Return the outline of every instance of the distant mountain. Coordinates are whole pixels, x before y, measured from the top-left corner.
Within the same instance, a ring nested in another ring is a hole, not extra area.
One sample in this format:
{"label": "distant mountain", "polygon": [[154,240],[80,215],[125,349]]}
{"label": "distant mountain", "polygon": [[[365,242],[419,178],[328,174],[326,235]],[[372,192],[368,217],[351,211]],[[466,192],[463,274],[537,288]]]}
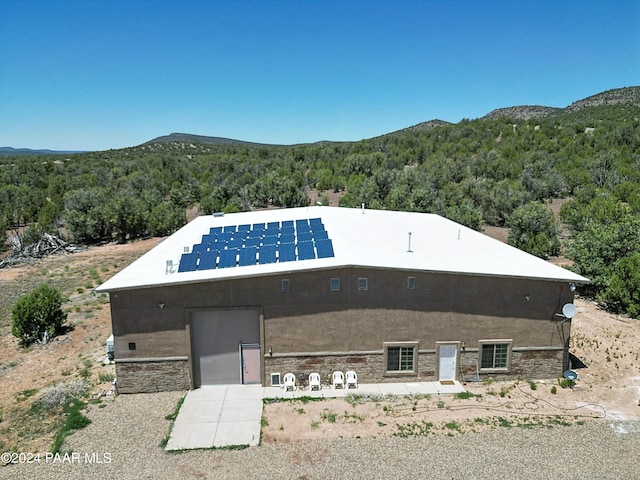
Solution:
{"label": "distant mountain", "polygon": [[484,120],[495,120],[499,118],[512,118],[518,120],[527,120],[531,118],[543,118],[560,112],[564,109],[544,106],[515,106],[511,107],[508,107],[496,109],[491,112],[482,118]]}
{"label": "distant mountain", "polygon": [[0,147],[0,156],[22,156],[45,155],[54,155],[69,154],[86,153],[82,151],[57,151],[45,149],[41,149],[37,150],[24,148]]}
{"label": "distant mountain", "polygon": [[171,133],[171,134],[154,138],[144,144],[175,142],[180,143],[185,143],[189,142],[194,143],[220,145],[231,145],[254,146],[260,146],[265,144],[251,142],[219,137],[197,135],[182,133]]}
{"label": "distant mountain", "polygon": [[496,109],[480,119],[485,120],[495,120],[499,118],[511,118],[519,120],[527,120],[531,118],[544,118],[563,113],[569,113],[579,111],[586,108],[592,107],[609,106],[622,104],[636,106],[640,106],[640,87],[635,86],[609,90],[604,92],[599,93],[578,101],[574,102],[565,108],[558,108],[542,106],[516,106]]}
{"label": "distant mountain", "polygon": [[405,128],[399,131],[425,131],[434,128],[443,126],[452,125],[452,123],[441,120],[435,119],[430,121],[422,122],[413,126]]}
{"label": "distant mountain", "polygon": [[[479,120],[495,120],[501,118],[510,118],[516,120],[527,120],[533,118],[544,118],[571,113],[590,107],[606,106],[624,104],[640,107],[640,86],[635,86],[609,90],[577,101],[564,108],[535,105],[514,106],[495,109]],[[178,133],[173,133],[169,135],[158,137],[142,145],[170,142],[181,143],[192,143],[222,145],[257,146],[276,146],[271,144],[263,144],[219,137],[215,137]],[[411,126],[392,133],[408,132],[429,130],[434,128],[448,126],[454,124],[441,120],[435,119]],[[338,143],[342,142],[322,141],[316,144]]]}

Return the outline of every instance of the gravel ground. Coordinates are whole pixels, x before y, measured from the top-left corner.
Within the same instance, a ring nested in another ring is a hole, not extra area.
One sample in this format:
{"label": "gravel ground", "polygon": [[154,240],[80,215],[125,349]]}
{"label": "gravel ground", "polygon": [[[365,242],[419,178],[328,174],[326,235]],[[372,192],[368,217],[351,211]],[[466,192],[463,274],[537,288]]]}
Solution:
{"label": "gravel ground", "polygon": [[[168,432],[169,423],[164,417],[173,411],[181,393],[172,392],[155,394],[121,395],[101,409],[94,404],[88,414],[93,422],[67,439],[63,449],[75,454],[64,463],[48,461],[42,453],[40,463],[0,466],[0,479],[243,479],[263,478],[278,479],[358,479],[393,478],[402,475],[416,478],[445,479],[459,478],[470,479],[520,478],[537,479],[640,479],[640,421],[618,422],[595,420],[576,426],[531,429],[509,428],[452,436],[434,436],[414,438],[380,438],[323,440],[256,447],[239,450],[207,450],[167,453],[159,445]],[[93,459],[94,463],[87,462],[86,455]]]}

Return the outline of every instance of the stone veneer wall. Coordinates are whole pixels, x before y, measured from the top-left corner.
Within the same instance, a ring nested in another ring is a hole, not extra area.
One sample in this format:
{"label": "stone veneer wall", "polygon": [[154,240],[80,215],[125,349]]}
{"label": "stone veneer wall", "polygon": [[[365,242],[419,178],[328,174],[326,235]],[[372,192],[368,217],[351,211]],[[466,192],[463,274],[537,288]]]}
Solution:
{"label": "stone veneer wall", "polygon": [[[564,370],[566,369],[565,362],[566,355],[564,350],[560,349],[544,350],[527,350],[521,351],[517,349],[511,353],[511,368],[509,372],[502,373],[498,372],[479,372],[480,382],[490,377],[495,379],[508,380],[520,378],[537,379],[549,379],[561,377]],[[460,368],[465,381],[476,381],[477,376],[476,361],[479,361],[477,349],[470,352],[461,353],[460,358]],[[458,373],[458,380],[464,380],[460,376],[460,370]]]}
{"label": "stone veneer wall", "polygon": [[122,361],[116,362],[117,393],[153,393],[163,391],[190,390],[190,373],[187,359],[168,360],[168,359]]}
{"label": "stone veneer wall", "polygon": [[[383,353],[365,353],[349,355],[299,356],[289,356],[265,357],[265,386],[270,386],[270,373],[280,373],[282,379],[285,373],[292,372],[298,379],[301,374],[305,380],[312,371],[320,373],[323,384],[331,384],[331,373],[336,370],[354,370],[357,374],[359,383],[380,383],[430,381],[437,381],[437,357],[434,351],[418,353],[418,375],[385,375]],[[524,378],[539,379],[560,377],[564,369],[565,352],[559,348],[552,350],[540,350],[512,351],[510,372],[501,373],[480,373],[480,381],[490,377],[498,379],[509,379]],[[460,370],[466,381],[476,381],[476,361],[478,357],[478,350],[460,353],[460,368],[457,373],[458,380],[462,381]]]}

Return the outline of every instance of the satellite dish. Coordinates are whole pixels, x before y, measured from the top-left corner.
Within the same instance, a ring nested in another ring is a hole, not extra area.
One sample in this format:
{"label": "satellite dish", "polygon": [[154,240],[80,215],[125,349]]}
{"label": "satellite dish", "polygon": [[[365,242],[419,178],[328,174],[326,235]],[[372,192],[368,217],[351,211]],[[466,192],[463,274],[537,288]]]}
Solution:
{"label": "satellite dish", "polygon": [[576,313],[576,309],[575,305],[571,303],[567,303],[562,307],[562,311],[563,315],[567,318],[570,319],[574,317]]}
{"label": "satellite dish", "polygon": [[575,371],[570,370],[566,370],[563,372],[563,376],[566,380],[570,380],[573,381],[577,379],[578,375]]}

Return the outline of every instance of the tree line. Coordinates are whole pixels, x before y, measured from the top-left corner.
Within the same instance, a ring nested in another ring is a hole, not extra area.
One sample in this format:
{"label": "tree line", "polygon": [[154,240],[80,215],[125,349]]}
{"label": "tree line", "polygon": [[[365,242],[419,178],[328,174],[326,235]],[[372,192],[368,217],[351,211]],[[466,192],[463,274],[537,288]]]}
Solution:
{"label": "tree line", "polygon": [[[91,243],[168,235],[186,223],[186,209],[197,207],[204,215],[220,211],[227,213],[267,207],[307,206],[311,189],[321,192],[339,193],[341,207],[355,207],[364,202],[368,207],[437,213],[480,231],[485,224],[510,227],[509,243],[544,258],[563,252],[576,263],[573,268],[594,282],[584,290],[612,309],[638,316],[640,307],[640,241],[640,107],[630,104],[591,107],[538,119],[520,120],[507,118],[470,120],[422,129],[409,129],[357,142],[327,142],[288,146],[248,145],[218,145],[188,142],[153,143],[125,149],[61,156],[0,157],[0,232],[26,227],[25,236],[34,238],[46,231],[76,242]],[[558,223],[544,203],[553,198],[567,198]]]}

